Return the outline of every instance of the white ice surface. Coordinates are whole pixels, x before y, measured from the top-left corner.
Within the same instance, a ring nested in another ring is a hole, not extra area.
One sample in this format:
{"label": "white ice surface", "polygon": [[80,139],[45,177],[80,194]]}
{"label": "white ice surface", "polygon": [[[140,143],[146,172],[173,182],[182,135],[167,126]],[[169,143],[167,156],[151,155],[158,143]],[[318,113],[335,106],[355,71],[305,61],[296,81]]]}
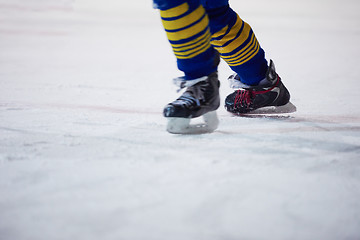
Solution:
{"label": "white ice surface", "polygon": [[[273,59],[281,76],[292,95],[292,101],[298,108],[297,112],[286,117],[244,118],[229,116],[221,106],[218,112],[221,121],[218,130],[211,134],[183,136],[170,134],[165,131],[166,121],[161,114],[163,106],[177,97],[170,79],[180,75],[156,11],[149,0],[124,1],[108,0],[0,0],[0,240],[64,240],[68,239],[105,240],[315,240],[360,240],[360,105],[359,100],[360,0],[271,0],[232,1],[232,5],[246,21],[250,23],[269,58]],[[220,67],[222,101],[230,91],[226,79],[232,72],[223,61]]]}

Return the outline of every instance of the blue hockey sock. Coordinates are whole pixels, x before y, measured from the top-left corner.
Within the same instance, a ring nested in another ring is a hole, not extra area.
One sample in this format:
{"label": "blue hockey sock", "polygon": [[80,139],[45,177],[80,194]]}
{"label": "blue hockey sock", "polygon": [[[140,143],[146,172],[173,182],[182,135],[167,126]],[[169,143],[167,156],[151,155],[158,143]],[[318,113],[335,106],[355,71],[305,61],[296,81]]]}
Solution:
{"label": "blue hockey sock", "polygon": [[217,71],[218,59],[216,52],[210,43],[211,35],[209,25],[209,19],[205,10],[198,0],[185,1],[175,0],[168,1],[162,0],[154,0],[155,6],[160,9],[160,13],[163,25],[165,29],[167,36],[177,60],[178,68],[185,73],[185,79],[193,79],[208,75],[216,71]]}
{"label": "blue hockey sock", "polygon": [[208,9],[207,12],[209,16],[212,36],[211,43],[215,49],[219,52],[221,57],[227,62],[231,69],[239,75],[241,82],[248,85],[256,85],[265,78],[267,67],[267,62],[265,58],[265,54],[258,41],[250,25],[245,22],[227,5],[216,9]]}

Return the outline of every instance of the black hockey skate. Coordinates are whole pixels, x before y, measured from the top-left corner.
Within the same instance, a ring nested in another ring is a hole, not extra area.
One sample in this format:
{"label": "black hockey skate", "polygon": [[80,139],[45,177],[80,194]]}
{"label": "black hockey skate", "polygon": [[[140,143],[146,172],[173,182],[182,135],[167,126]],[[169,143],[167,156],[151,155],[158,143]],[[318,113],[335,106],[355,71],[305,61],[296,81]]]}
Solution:
{"label": "black hockey skate", "polygon": [[[236,90],[232,94],[228,95],[225,101],[225,107],[227,111],[236,114],[242,114],[251,113],[256,114],[279,113],[288,113],[296,111],[296,107],[289,102],[290,98],[289,92],[282,82],[278,74],[276,73],[274,64],[272,60],[270,60],[270,65],[266,74],[266,80],[264,80],[257,86],[247,86],[241,83],[238,75],[230,76],[229,81],[238,82],[242,88]],[[236,89],[236,84],[231,85]]]}
{"label": "black hockey skate", "polygon": [[[179,98],[164,107],[163,114],[168,120],[167,131],[171,133],[188,134],[206,133],[214,131],[217,127],[219,122],[216,114],[216,110],[220,104],[219,89],[220,83],[216,72],[208,76],[188,81],[186,81],[182,78],[174,79],[175,83],[181,88],[187,88],[186,90]],[[190,119],[203,116],[204,122],[203,124],[190,125]]]}

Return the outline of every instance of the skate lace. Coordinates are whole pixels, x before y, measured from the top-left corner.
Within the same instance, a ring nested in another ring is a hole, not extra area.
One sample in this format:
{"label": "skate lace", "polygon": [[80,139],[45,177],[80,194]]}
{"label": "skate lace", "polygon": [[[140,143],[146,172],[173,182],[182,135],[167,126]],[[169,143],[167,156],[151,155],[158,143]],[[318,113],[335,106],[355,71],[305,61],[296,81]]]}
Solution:
{"label": "skate lace", "polygon": [[184,94],[180,96],[177,100],[181,102],[184,105],[188,107],[195,106],[200,106],[202,101],[205,99],[205,94],[206,88],[207,86],[205,82],[202,82],[188,88]]}
{"label": "skate lace", "polygon": [[237,90],[237,93],[235,97],[234,103],[234,107],[249,107],[252,105],[254,96],[254,92],[250,90],[239,90],[241,89]]}
{"label": "skate lace", "polygon": [[240,89],[236,91],[236,95],[234,101],[234,106],[235,108],[242,107],[246,107],[248,108],[252,106],[254,102],[256,95],[265,94],[273,90],[278,84],[280,80],[280,78],[279,77],[275,85],[267,89],[265,89],[261,91],[257,91],[253,89]]}

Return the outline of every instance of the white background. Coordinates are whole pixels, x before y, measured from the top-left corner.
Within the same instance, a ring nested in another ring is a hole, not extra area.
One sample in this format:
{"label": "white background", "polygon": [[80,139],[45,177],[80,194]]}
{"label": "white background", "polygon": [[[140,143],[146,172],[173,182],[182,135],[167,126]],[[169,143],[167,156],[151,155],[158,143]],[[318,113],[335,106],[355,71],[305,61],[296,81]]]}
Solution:
{"label": "white background", "polygon": [[[232,0],[231,5],[253,28],[269,59],[273,59],[279,73],[292,95],[292,102],[299,108],[296,113],[283,116],[245,118],[230,116],[221,106],[218,111],[221,123],[217,131],[211,134],[195,135],[171,135],[165,131],[166,121],[162,116],[162,108],[178,96],[170,80],[180,75],[156,10],[152,10],[152,1],[78,0],[73,1],[35,0],[0,0],[0,240],[62,240],[66,239],[141,240],[263,240],[299,239],[360,240],[360,121],[359,82],[360,2],[356,0],[251,0]],[[223,61],[220,70],[222,102],[230,91],[226,80],[231,71]]]}

